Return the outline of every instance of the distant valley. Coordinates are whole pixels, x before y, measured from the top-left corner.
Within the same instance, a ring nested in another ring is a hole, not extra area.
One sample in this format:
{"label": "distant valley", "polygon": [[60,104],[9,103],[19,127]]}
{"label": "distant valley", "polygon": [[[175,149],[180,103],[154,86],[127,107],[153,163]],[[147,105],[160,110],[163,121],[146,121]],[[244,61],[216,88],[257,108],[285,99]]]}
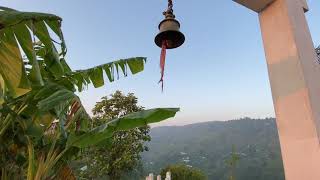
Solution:
{"label": "distant valley", "polygon": [[209,180],[227,180],[230,170],[225,163],[230,157],[233,145],[240,159],[235,170],[235,174],[236,180],[284,180],[284,175],[277,131],[274,118],[262,119],[255,119],[245,118],[243,119],[220,122],[210,122],[174,127],[158,127],[151,130],[152,141],[148,144],[150,151],[143,153],[142,157],[145,172],[150,172],[157,173],[168,164],[182,163],[194,167],[198,168],[207,174]]}

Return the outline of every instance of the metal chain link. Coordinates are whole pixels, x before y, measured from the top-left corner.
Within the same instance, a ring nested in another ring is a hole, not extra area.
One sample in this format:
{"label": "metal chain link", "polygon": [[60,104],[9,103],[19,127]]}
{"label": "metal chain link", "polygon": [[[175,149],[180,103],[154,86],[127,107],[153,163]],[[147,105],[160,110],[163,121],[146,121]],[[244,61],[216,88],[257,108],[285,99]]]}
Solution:
{"label": "metal chain link", "polygon": [[172,10],[173,8],[173,1],[172,0],[168,0],[168,10]]}
{"label": "metal chain link", "polygon": [[168,0],[168,9],[164,12],[163,13],[165,16],[168,12],[168,14],[172,14],[173,12],[173,1],[172,0]]}

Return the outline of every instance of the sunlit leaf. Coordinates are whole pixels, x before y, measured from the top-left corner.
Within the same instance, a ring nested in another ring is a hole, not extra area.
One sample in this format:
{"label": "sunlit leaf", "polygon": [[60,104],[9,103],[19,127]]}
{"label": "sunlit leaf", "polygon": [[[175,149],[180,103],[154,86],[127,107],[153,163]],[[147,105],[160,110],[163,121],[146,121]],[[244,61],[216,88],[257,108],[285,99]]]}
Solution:
{"label": "sunlit leaf", "polygon": [[31,90],[30,88],[31,88],[28,80],[27,77],[22,59],[17,43],[14,36],[12,32],[6,30],[6,34],[1,34],[0,37],[2,43],[0,43],[0,73],[3,79],[4,84],[1,86],[6,88],[9,93],[14,97],[17,97],[23,95]]}
{"label": "sunlit leaf", "polygon": [[73,134],[69,136],[67,144],[69,146],[73,146],[77,147],[82,148],[94,145],[112,136],[115,131],[123,130],[127,130],[133,128],[146,125],[146,124],[158,122],[172,117],[180,110],[177,108],[160,108],[156,109],[145,110],[140,112],[133,113],[111,121],[103,125],[96,128],[91,131],[81,135],[77,135]]}
{"label": "sunlit leaf", "polygon": [[113,66],[109,65],[111,64],[109,64],[103,65],[103,68],[105,72],[106,73],[109,80],[109,82],[113,82],[114,81]]}
{"label": "sunlit leaf", "polygon": [[31,37],[30,33],[26,25],[24,24],[19,24],[13,27],[15,35],[16,36],[19,43],[24,52],[31,63],[32,67],[30,75],[30,79],[35,83],[42,85],[43,85],[43,82],[39,67],[38,63],[34,49],[33,45],[33,41]]}
{"label": "sunlit leaf", "polygon": [[51,20],[49,21],[61,20],[61,18],[55,15],[43,13],[27,12],[16,11],[9,8],[7,8],[1,7],[0,16],[0,27],[5,28],[16,25],[20,23],[25,23],[23,22],[32,20],[34,21]]}
{"label": "sunlit leaf", "polygon": [[140,58],[135,58],[130,61],[128,61],[128,65],[132,74],[135,74],[144,70],[144,68],[143,64],[145,63],[146,59],[147,58],[143,58],[144,57]]}
{"label": "sunlit leaf", "polygon": [[104,84],[103,72],[101,67],[97,67],[93,69],[88,73],[90,74],[90,78],[95,88],[97,88],[103,86]]}
{"label": "sunlit leaf", "polygon": [[[127,73],[128,69],[130,70],[132,74],[136,74],[142,71],[143,71],[145,62],[146,62],[146,58],[142,57],[134,57],[136,58],[122,59],[124,60],[115,61],[110,63],[104,64],[91,68],[83,70],[78,70],[67,75],[68,77],[73,78],[77,80],[77,84],[79,91],[81,91],[83,87],[91,83],[92,82],[94,86],[95,87],[99,87],[105,84],[105,81],[103,77],[103,73],[102,71],[104,70],[108,78],[109,82],[113,82],[115,76],[119,76],[119,65],[122,70],[123,75],[126,76],[128,72]],[[116,72],[113,70],[116,69]]]}
{"label": "sunlit leaf", "polygon": [[[49,22],[54,31],[59,31],[60,27],[61,18],[55,15],[42,13],[26,12],[17,11],[13,9],[4,7],[0,7],[0,42],[1,46],[0,51],[0,74],[3,80],[1,83],[2,95],[1,100],[5,96],[11,96],[15,98],[25,94],[31,90],[31,86],[29,80],[35,85],[43,85],[43,81],[41,72],[35,52],[34,53],[35,46],[31,31],[34,31],[36,37],[41,40],[44,45],[45,43],[46,54],[49,54],[47,60],[47,61],[57,75],[61,75],[64,69],[59,63],[58,53],[53,45],[48,29],[44,21]],[[27,73],[22,57],[21,57],[23,51],[27,58],[30,66]],[[59,37],[63,36],[60,29],[60,33]],[[54,63],[49,61],[54,59]],[[21,52],[19,46],[20,46],[22,51]],[[63,41],[63,38],[60,39]]]}

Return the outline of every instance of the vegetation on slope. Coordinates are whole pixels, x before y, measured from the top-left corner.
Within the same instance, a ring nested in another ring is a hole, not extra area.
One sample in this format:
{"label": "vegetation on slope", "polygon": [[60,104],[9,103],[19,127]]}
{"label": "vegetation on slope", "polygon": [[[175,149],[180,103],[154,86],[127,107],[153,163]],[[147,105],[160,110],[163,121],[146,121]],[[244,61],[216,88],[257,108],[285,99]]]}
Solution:
{"label": "vegetation on slope", "polygon": [[230,168],[226,162],[231,158],[233,145],[240,159],[237,163],[233,174],[236,180],[284,180],[284,174],[276,125],[274,119],[264,119],[254,120],[246,118],[238,120],[222,122],[209,122],[177,127],[164,127],[152,128],[151,133],[152,141],[148,143],[149,151],[143,154],[144,167],[146,172],[159,173],[162,168],[170,164],[182,163],[194,167],[198,168],[208,175],[209,180],[227,180],[230,176]]}
{"label": "vegetation on slope", "polygon": [[205,174],[199,170],[183,164],[177,164],[175,165],[170,165],[165,168],[161,170],[161,177],[166,177],[166,173],[169,172],[170,172],[172,180],[206,180],[207,178]]}

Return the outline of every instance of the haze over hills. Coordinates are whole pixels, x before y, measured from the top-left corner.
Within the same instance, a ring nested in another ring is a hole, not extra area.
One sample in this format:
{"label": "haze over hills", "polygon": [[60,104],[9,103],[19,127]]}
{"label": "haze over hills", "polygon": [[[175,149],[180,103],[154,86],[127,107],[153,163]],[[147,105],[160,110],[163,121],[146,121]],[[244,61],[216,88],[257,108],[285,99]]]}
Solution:
{"label": "haze over hills", "polygon": [[238,120],[201,123],[183,126],[169,127],[156,127],[151,130],[152,141],[148,145],[151,151],[143,153],[142,158],[144,165],[145,172],[159,173],[160,169],[170,164],[181,163],[196,167],[205,172],[210,180],[222,180],[227,179],[230,169],[226,164],[226,160],[230,159],[232,148],[234,146],[238,155],[241,157],[235,170],[235,176],[237,180],[284,180],[284,175],[277,131],[274,118],[262,119],[255,119],[245,118]]}

